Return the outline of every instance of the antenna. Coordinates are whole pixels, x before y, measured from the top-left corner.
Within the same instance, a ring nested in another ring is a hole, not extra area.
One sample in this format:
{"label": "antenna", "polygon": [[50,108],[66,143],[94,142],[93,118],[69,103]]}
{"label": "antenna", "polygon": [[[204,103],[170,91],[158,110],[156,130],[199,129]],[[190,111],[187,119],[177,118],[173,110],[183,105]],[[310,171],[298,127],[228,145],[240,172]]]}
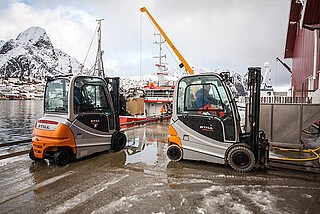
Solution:
{"label": "antenna", "polygon": [[163,63],[162,60],[162,58],[166,58],[166,54],[162,55],[162,44],[166,42],[166,41],[162,39],[162,35],[158,33],[154,33],[154,36],[159,36],[159,41],[154,42],[153,44],[155,44],[159,45],[159,55],[157,56],[153,56],[153,58],[157,58],[159,59],[159,63],[154,65],[158,67],[158,73],[163,73],[167,71],[167,69],[166,64],[168,63]]}
{"label": "antenna", "polygon": [[154,33],[154,36],[159,36],[159,41],[154,42],[153,44],[155,44],[159,46],[159,55],[157,56],[152,57],[154,58],[158,58],[159,60],[159,62],[154,66],[158,67],[157,78],[158,76],[158,84],[160,85],[164,83],[164,76],[168,75],[167,69],[168,71],[167,64],[167,63],[162,62],[162,58],[166,58],[166,54],[163,55],[162,52],[162,43],[163,45],[166,41],[162,38],[162,35],[158,33]]}

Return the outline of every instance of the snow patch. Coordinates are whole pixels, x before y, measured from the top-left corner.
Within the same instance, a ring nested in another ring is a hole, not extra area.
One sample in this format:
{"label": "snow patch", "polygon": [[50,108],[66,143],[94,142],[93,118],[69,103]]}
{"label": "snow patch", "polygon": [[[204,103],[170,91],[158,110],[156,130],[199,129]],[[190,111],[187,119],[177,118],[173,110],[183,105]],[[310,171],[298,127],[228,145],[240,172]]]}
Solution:
{"label": "snow patch", "polygon": [[253,213],[247,205],[249,200],[251,209],[253,205],[261,211],[259,212],[268,213],[275,213],[277,212],[274,207],[274,204],[279,200],[276,196],[271,195],[269,191],[255,190],[257,187],[240,185],[241,186],[226,186],[224,187],[215,185],[208,188],[204,189],[200,192],[204,197],[204,208],[210,213],[218,212],[237,213],[242,213],[246,214]]}
{"label": "snow patch", "polygon": [[165,184],[163,183],[153,183],[152,186],[163,186]]}
{"label": "snow patch", "polygon": [[188,179],[188,180],[177,182],[174,183],[177,184],[190,184],[205,183],[213,183],[213,181],[204,179]]}
{"label": "snow patch", "polygon": [[27,193],[38,189],[42,187],[53,183],[63,178],[73,174],[75,173],[74,171],[70,171],[68,172],[67,172],[58,176],[53,177],[42,182],[36,184],[32,186],[21,190],[11,195],[4,197],[0,199],[0,204],[1,204],[14,198],[18,197]]}
{"label": "snow patch", "polygon": [[115,178],[109,182],[105,183],[100,183],[100,184],[93,187],[84,192],[83,192],[68,200],[59,206],[55,207],[55,208],[48,211],[47,214],[51,214],[64,213],[82,203],[83,203],[98,193],[103,191],[107,189],[110,186],[115,184],[119,182],[123,179],[129,176],[130,175],[126,175],[119,178]]}
{"label": "snow patch", "polygon": [[207,209],[209,214],[210,213],[211,213],[219,211],[222,207],[226,209],[225,211],[228,213],[236,213],[249,214],[254,213],[246,209],[245,205],[238,203],[233,198],[230,193],[221,193],[223,194],[219,194],[214,197],[212,197],[212,196],[205,199],[205,206]]}
{"label": "snow patch", "polygon": [[269,191],[254,190],[250,190],[249,192],[242,191],[243,195],[247,198],[251,199],[252,202],[264,212],[269,212],[274,211],[273,204],[276,200],[277,201],[275,197],[271,195]]}
{"label": "snow patch", "polygon": [[[136,202],[140,201],[140,198],[142,201],[144,197],[150,198],[154,197],[155,194],[157,198],[158,195],[162,196],[161,195],[161,191],[153,191],[140,195],[124,196],[117,200],[113,201],[110,203],[92,212],[92,214],[113,213],[120,212],[118,211],[124,210],[133,206]],[[137,189],[141,190],[140,188]]]}
{"label": "snow patch", "polygon": [[182,206],[186,200],[187,199],[183,198],[180,204],[180,206]]}
{"label": "snow patch", "polygon": [[99,208],[99,209],[92,212],[92,214],[95,214],[114,213],[126,208],[126,207],[128,208],[132,207],[132,203],[129,202],[134,202],[138,200],[137,197],[138,196],[133,196],[125,197],[126,196],[122,197],[119,200],[113,201],[107,205]]}
{"label": "snow patch", "polygon": [[197,207],[197,211],[196,209],[197,213],[202,214],[208,213],[207,212],[207,210],[206,209]]}
{"label": "snow patch", "polygon": [[0,167],[1,167],[11,164],[15,162],[24,161],[30,161],[29,157],[25,155],[20,155],[22,156],[17,156],[9,158],[7,158],[0,160]]}
{"label": "snow patch", "polygon": [[205,195],[205,196],[214,191],[223,191],[222,187],[220,186],[211,186],[210,188],[206,188],[201,191],[201,194]]}
{"label": "snow patch", "polygon": [[303,196],[303,197],[308,198],[312,198],[312,196],[308,194],[304,193]]}

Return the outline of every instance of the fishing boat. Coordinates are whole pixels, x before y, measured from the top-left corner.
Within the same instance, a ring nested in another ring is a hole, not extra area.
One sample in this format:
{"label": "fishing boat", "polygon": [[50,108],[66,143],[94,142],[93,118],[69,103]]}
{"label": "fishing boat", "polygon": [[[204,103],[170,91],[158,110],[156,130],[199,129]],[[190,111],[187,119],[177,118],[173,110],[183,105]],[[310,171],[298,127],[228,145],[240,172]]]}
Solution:
{"label": "fishing boat", "polygon": [[153,82],[151,81],[145,85],[141,88],[142,92],[140,96],[131,97],[127,99],[126,106],[127,111],[131,113],[131,116],[120,116],[120,124],[133,124],[152,121],[158,119],[170,118],[172,113],[172,107],[174,87],[174,81],[169,81],[165,79],[168,75],[168,70],[167,63],[164,63],[162,59],[166,57],[166,55],[162,53],[162,44],[166,41],[162,39],[161,34],[154,34],[160,37],[159,41],[153,43],[159,45],[159,55],[153,58],[158,58],[158,62],[155,65],[157,68],[156,76],[157,74],[157,81]]}

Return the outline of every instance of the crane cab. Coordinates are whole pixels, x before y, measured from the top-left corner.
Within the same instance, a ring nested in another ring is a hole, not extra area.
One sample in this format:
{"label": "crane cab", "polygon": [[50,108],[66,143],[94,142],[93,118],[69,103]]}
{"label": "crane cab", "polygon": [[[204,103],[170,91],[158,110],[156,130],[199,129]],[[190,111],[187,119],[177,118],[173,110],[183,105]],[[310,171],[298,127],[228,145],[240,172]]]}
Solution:
{"label": "crane cab", "polygon": [[109,79],[105,79],[95,76],[78,75],[76,76],[67,76],[48,79],[45,90],[44,103],[44,116],[38,120],[34,128],[32,142],[32,147],[29,153],[30,159],[37,160],[48,158],[56,164],[62,166],[68,164],[72,158],[81,158],[100,151],[109,150],[118,151],[124,148],[126,141],[126,137],[124,133],[120,131],[119,125],[118,104],[118,90],[119,78]]}
{"label": "crane cab", "polygon": [[230,78],[227,73],[217,74],[205,74],[193,75],[185,76],[179,79],[175,88],[173,114],[170,122],[167,155],[173,161],[178,161],[182,159],[197,160],[223,164],[229,163],[234,168],[238,171],[249,171],[255,165],[255,157],[249,145],[245,143],[241,144],[240,134],[240,117],[233,98],[227,83]]}

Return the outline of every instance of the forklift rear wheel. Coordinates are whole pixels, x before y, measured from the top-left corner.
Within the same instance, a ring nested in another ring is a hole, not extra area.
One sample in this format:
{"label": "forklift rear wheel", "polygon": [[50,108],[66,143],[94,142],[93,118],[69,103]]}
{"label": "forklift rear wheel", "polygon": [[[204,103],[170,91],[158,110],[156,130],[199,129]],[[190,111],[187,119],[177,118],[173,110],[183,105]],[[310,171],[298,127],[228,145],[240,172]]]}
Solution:
{"label": "forklift rear wheel", "polygon": [[63,148],[54,153],[54,163],[59,166],[64,166],[68,164],[71,160],[72,159],[72,155],[70,150],[66,148]]}
{"label": "forklift rear wheel", "polygon": [[34,152],[32,147],[29,151],[29,156],[31,160],[35,161],[39,161],[40,159],[36,157],[35,158]]}
{"label": "forklift rear wheel", "polygon": [[112,150],[116,152],[119,151],[123,150],[126,145],[127,141],[126,135],[124,133],[120,132],[118,132],[114,137],[112,143]]}
{"label": "forklift rear wheel", "polygon": [[167,150],[167,155],[171,161],[177,162],[181,160],[183,156],[183,153],[182,148],[175,144],[173,144],[169,146]]}
{"label": "forklift rear wheel", "polygon": [[255,158],[253,152],[248,148],[244,146],[234,146],[229,152],[227,158],[228,164],[235,170],[239,172],[249,172],[253,167],[255,163]]}

